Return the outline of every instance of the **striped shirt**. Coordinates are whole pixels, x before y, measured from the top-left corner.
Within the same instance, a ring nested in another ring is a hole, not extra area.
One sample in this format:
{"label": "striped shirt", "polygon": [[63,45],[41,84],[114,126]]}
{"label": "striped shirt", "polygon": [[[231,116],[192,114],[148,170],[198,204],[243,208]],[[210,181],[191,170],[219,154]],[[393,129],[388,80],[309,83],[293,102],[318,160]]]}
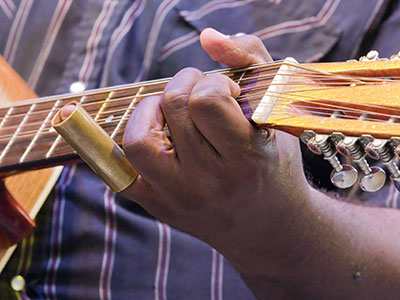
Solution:
{"label": "striped shirt", "polygon": [[[213,27],[226,34],[247,33],[256,35],[261,38],[275,59],[292,56],[303,62],[323,60],[344,60],[355,57],[367,48],[376,48],[384,57],[398,52],[400,45],[392,39],[400,30],[396,23],[400,10],[395,1],[381,0],[175,0],[64,0],[44,1],[22,0],[0,0],[0,52],[5,58],[40,96],[69,92],[73,84],[89,89],[170,76],[184,67],[193,66],[203,70],[207,70],[223,67],[206,56],[199,43],[199,34],[205,27]],[[156,220],[136,204],[112,192],[84,164],[65,167],[58,181],[36,220],[37,228],[19,246],[0,278],[0,299],[168,299],[254,299],[253,295],[227,260],[206,244],[192,237]],[[383,206],[397,207],[398,193],[389,183],[370,203]],[[26,286],[22,292],[13,292],[9,283],[17,273],[25,278]],[[322,186],[330,174],[316,174]],[[371,35],[380,25],[379,36]],[[371,197],[362,193],[359,197]]]}

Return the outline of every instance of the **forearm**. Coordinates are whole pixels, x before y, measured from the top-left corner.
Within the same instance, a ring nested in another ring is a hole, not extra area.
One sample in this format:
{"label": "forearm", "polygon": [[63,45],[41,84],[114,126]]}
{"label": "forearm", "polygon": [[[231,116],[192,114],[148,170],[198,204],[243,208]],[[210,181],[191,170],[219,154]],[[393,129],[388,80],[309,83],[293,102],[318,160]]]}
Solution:
{"label": "forearm", "polygon": [[[395,295],[400,281],[400,242],[397,236],[400,229],[400,214],[395,211],[359,207],[337,201],[310,189],[304,177],[298,139],[278,131],[265,131],[257,129],[248,122],[236,100],[241,92],[240,87],[226,76],[218,74],[204,74],[198,70],[184,69],[169,81],[162,96],[149,97],[138,104],[131,116],[124,133],[124,152],[141,176],[123,193],[157,218],[197,237],[208,243],[230,260],[259,298],[327,298],[340,299],[357,298],[361,299]],[[244,66],[269,60],[269,56],[256,37],[227,37],[207,29],[200,38],[203,46],[213,58],[230,66]],[[173,141],[164,133],[165,124],[167,124]]]}
{"label": "forearm", "polygon": [[[364,207],[338,201],[316,191],[312,191],[309,198],[300,206],[274,230],[279,233],[281,240],[276,241],[274,236],[266,237],[266,241],[261,247],[265,247],[265,260],[258,254],[253,257],[248,255],[248,265],[240,261],[237,267],[250,287],[259,298],[266,298],[271,297],[271,293],[275,293],[275,298],[338,299],[356,299],[398,298],[400,294],[400,215],[398,211],[387,209]],[[271,257],[271,252],[275,259],[275,264]],[[262,248],[257,251],[262,253]]]}

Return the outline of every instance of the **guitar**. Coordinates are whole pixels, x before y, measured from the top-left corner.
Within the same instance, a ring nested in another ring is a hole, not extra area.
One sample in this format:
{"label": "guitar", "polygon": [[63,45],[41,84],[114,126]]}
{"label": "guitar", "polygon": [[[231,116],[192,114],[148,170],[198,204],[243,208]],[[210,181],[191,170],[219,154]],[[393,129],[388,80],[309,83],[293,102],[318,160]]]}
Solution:
{"label": "guitar", "polygon": [[[355,183],[359,173],[353,166],[341,164],[336,153],[351,157],[361,173],[361,188],[368,192],[378,190],[383,184],[386,178],[385,172],[377,167],[370,166],[365,159],[366,154],[385,163],[394,182],[400,181],[400,173],[396,163],[396,157],[400,152],[400,116],[396,114],[400,105],[400,82],[397,78],[400,74],[400,60],[351,61],[336,63],[321,63],[299,64],[291,59],[255,65],[245,68],[214,71],[225,74],[240,85],[242,92],[237,100],[247,118],[261,128],[271,128],[281,130],[299,137],[313,153],[322,155],[332,164],[333,170],[331,177],[333,183],[340,188],[346,188]],[[17,176],[31,176],[31,170],[62,165],[79,160],[77,154],[51,126],[51,121],[59,109],[71,101],[79,102],[91,116],[110,136],[116,143],[121,144],[124,128],[131,113],[139,102],[147,96],[161,95],[169,79],[163,79],[145,82],[87,91],[80,93],[48,97],[3,104],[0,108],[0,173],[5,179],[8,191],[26,211],[31,212],[31,207],[40,207],[43,199],[27,198],[17,190],[28,188],[24,182],[17,188],[12,188],[7,182],[12,174],[27,172]],[[46,191],[53,185],[60,171],[59,169],[50,169],[46,185]],[[20,79],[16,79],[17,83],[10,83],[9,71],[0,73],[0,81],[8,81],[8,86],[25,86]],[[0,94],[2,99],[17,99],[18,97],[7,96],[9,92]],[[18,98],[35,98],[31,91]],[[2,197],[0,201],[9,201],[9,197]],[[5,261],[4,252],[0,252],[0,257]]]}
{"label": "guitar", "polygon": [[[13,176],[13,172],[8,172],[8,177],[4,178],[1,186],[0,199],[0,225],[3,229],[3,234],[0,238],[4,243],[0,246],[0,274],[17,246],[14,244],[28,234],[34,225],[33,221],[47,197],[60,174],[62,170],[62,166],[44,169],[21,173]],[[3,107],[12,107],[20,100],[36,98],[37,96],[7,63],[0,55],[0,105]],[[20,221],[16,223],[12,218],[16,216]],[[9,227],[11,222],[15,225],[11,228]],[[23,226],[15,226],[19,224]],[[4,233],[8,233],[6,237]],[[20,209],[16,211],[13,209]]]}

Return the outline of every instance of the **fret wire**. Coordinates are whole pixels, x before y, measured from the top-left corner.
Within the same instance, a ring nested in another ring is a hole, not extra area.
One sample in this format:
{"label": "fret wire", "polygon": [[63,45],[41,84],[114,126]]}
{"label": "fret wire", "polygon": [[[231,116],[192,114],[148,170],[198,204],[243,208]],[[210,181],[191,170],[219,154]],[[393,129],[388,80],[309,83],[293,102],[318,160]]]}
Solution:
{"label": "fret wire", "polygon": [[[107,113],[107,109],[105,107],[104,109],[101,113],[101,114],[105,113],[103,114]],[[126,118],[125,113],[123,117],[121,118],[120,122],[121,122]],[[247,77],[249,78],[245,78],[246,80],[250,80],[251,77]],[[317,77],[321,77],[321,75],[314,75]],[[2,120],[2,123],[1,121],[0,125],[2,124],[4,120]],[[120,101],[121,99],[117,100],[113,100],[116,101]],[[110,98],[109,96],[106,100],[107,103],[108,98]],[[6,115],[10,112],[8,111]],[[385,81],[387,80],[383,80],[381,81]],[[362,84],[366,84],[368,83],[364,83]],[[9,111],[11,108],[13,107],[9,108]],[[245,72],[246,71],[242,72],[245,73]],[[369,80],[371,80],[370,77]],[[126,111],[127,112],[130,110]],[[309,77],[311,77],[310,75]],[[321,79],[320,81],[322,81]],[[140,98],[142,98],[141,96]],[[142,87],[143,89],[143,86]]]}
{"label": "fret wire", "polygon": [[126,111],[119,122],[118,123],[111,135],[112,140],[116,136],[120,129],[122,125],[124,118],[125,118],[129,115],[129,111],[135,107],[138,100],[137,100],[141,93],[144,88],[142,86],[138,91],[135,97],[130,103]]}
{"label": "fret wire", "polygon": [[[250,89],[254,91],[258,89],[263,89],[269,85],[258,85],[260,86],[248,88],[243,86],[242,91],[242,92],[246,92]],[[154,93],[149,93],[139,96],[140,98],[157,95],[159,95],[163,92],[152,92]],[[122,101],[130,97],[128,96],[129,97],[118,98],[109,100],[108,102],[111,103]],[[31,115],[40,114],[48,110],[39,110],[41,111],[32,112]],[[101,102],[95,102],[91,103],[83,104],[84,107],[90,105],[92,105],[98,103],[103,103]],[[301,82],[299,83],[291,83],[288,85],[292,86],[297,84],[298,85],[303,85],[305,84]],[[334,87],[335,88],[342,88],[343,87],[339,87],[335,87],[335,85],[340,83],[330,83],[329,85]],[[320,89],[327,89],[327,88],[318,84],[315,86],[320,87]],[[310,90],[312,89],[305,89],[303,90],[296,90],[292,92],[306,91]],[[22,114],[18,114],[20,115],[14,115],[9,118],[12,118],[22,116]],[[99,115],[103,114],[103,112],[98,112]],[[343,86],[344,89],[348,87],[349,86]],[[112,112],[118,112],[118,110],[116,110]],[[33,125],[37,123],[29,123]],[[381,84],[379,83],[375,83],[376,85]],[[275,85],[279,85],[281,84],[277,84]],[[14,107],[10,107],[10,109],[12,108]]]}
{"label": "fret wire", "polygon": [[[95,95],[99,93],[110,91],[120,91],[126,89],[138,87],[142,84],[142,86],[149,86],[156,85],[162,83],[166,83],[172,78],[166,78],[164,79],[154,80],[143,83],[139,83],[131,84],[120,86],[100,89],[96,90],[89,91],[83,94],[67,94],[58,96],[61,100],[66,99],[82,96],[88,96]],[[254,69],[262,70],[267,69],[272,67],[270,66],[278,66],[282,64],[283,60],[282,60],[271,63],[262,63],[253,65],[249,67],[234,69],[225,69],[217,70],[209,72],[204,72],[207,74],[215,73],[219,73],[240,72],[246,70],[256,70]],[[14,106],[31,105],[35,101],[34,103],[41,103],[55,101],[51,95],[50,97],[42,98],[42,101],[34,100],[21,101],[20,103]],[[298,68],[313,72],[318,72],[318,70],[313,68],[302,65],[292,64],[288,64]],[[339,76],[344,79],[354,78],[358,78],[357,76],[343,75]],[[370,77],[359,77],[362,78],[366,78],[370,80]],[[327,76],[330,74],[326,72]]]}
{"label": "fret wire", "polygon": [[56,139],[55,139],[50,148],[48,152],[47,152],[45,157],[48,158],[51,156],[55,149],[56,145],[60,142],[61,138],[61,136],[59,135],[57,135]]}
{"label": "fret wire", "polygon": [[[112,91],[117,92],[134,88],[143,87],[148,87],[156,85],[167,84],[172,78],[164,78],[162,79],[152,80],[144,82],[135,83],[111,87],[103,88],[92,90],[77,94],[67,94],[55,96],[50,96],[37,99],[31,99],[18,102],[20,103],[16,103],[12,106],[18,107],[23,106],[27,106],[38,103],[54,102],[57,99],[63,100],[81,97],[85,97],[92,96],[97,94],[110,92]],[[271,63],[263,63],[255,64],[251,66],[242,68],[233,69],[229,69],[229,68],[211,71],[205,72],[205,74],[221,73],[225,74],[229,72],[243,72],[244,70],[248,70],[261,69],[268,68],[275,65],[278,66],[282,64],[282,60]]]}
{"label": "fret wire", "polygon": [[106,107],[108,102],[112,96],[113,96],[114,92],[110,92],[108,96],[102,104],[100,108],[96,114],[94,118],[94,120],[96,123],[99,117],[99,113],[100,115]]}
{"label": "fret wire", "polygon": [[43,130],[44,130],[45,126],[50,119],[56,111],[57,108],[60,101],[61,100],[57,100],[50,111],[48,115],[46,116],[45,121],[44,121],[32,140],[30,144],[28,146],[21,158],[19,162],[22,163],[25,159],[28,154],[32,149]]}
{"label": "fret wire", "polygon": [[236,83],[240,86],[240,84],[244,77],[247,72],[248,71],[244,71],[241,75],[239,79],[238,79]]}
{"label": "fret wire", "polygon": [[[112,123],[124,121],[129,119],[129,117],[121,117],[121,119],[116,119],[112,121],[104,123],[98,123],[101,124],[110,124]],[[390,117],[400,118],[400,116],[396,115],[391,115],[374,112],[374,114],[383,116]],[[358,113],[362,113],[362,111],[352,110],[347,110],[349,111],[343,110],[345,112],[354,113],[354,112]],[[319,114],[321,112],[317,110],[319,109],[312,111],[311,110],[306,112],[314,112]],[[288,105],[286,104],[277,104],[277,107],[276,105],[277,109],[279,105],[285,105],[282,107],[286,107]],[[383,121],[380,119],[374,119],[378,121]],[[289,102],[289,104],[291,103],[293,102]],[[325,108],[326,110],[327,109],[329,108]],[[367,111],[366,111],[364,112],[369,112]],[[320,108],[323,109],[324,109],[324,108]]]}
{"label": "fret wire", "polygon": [[[328,77],[329,73],[328,75],[323,74],[313,75],[307,74],[289,74],[293,77],[300,76],[305,77],[305,75],[308,77],[312,77],[313,76],[317,77],[319,82],[323,81],[328,80],[330,81],[329,85],[341,85],[342,83],[343,82],[331,83],[332,79]],[[241,80],[242,82],[248,80],[258,79],[259,82],[264,80],[268,78],[272,79],[274,75],[268,76],[267,77],[258,75],[260,76],[250,77],[246,77]],[[380,84],[381,82],[385,82],[389,81],[391,83],[396,83],[399,81],[390,80],[386,80],[386,79],[380,82],[363,82],[358,84],[358,85],[362,84],[366,85],[367,84]],[[121,99],[108,99],[111,97],[107,97],[106,101],[113,102],[119,101]],[[143,95],[141,96],[144,97],[151,96],[160,92],[155,92],[157,93],[151,93]],[[104,103],[102,99],[101,101],[93,102],[88,103],[87,105],[90,105],[94,103]],[[11,118],[15,118],[21,116],[21,114],[17,114],[10,117]],[[40,111],[33,112],[32,115],[34,114],[38,114],[42,113],[42,110],[38,110]],[[321,76],[325,76],[328,78],[324,79],[320,79]],[[297,83],[300,85],[305,84],[302,82]],[[292,83],[288,84],[291,85],[295,85]],[[375,78],[376,81],[379,78]],[[318,82],[314,84],[318,85]],[[327,85],[326,82],[325,85]],[[343,86],[346,87],[348,86]]]}
{"label": "fret wire", "polygon": [[[261,85],[256,88],[253,87],[251,90],[253,92],[261,89],[263,94],[253,93],[244,94],[237,99],[239,101],[243,99],[245,99],[250,102],[259,100],[259,98],[258,97],[263,95],[264,93],[264,88],[269,86],[267,85]],[[304,89],[300,90],[295,90],[288,92],[284,92],[287,94],[312,90],[318,90],[316,89]],[[113,113],[118,112],[123,110],[117,110],[109,111],[105,110],[100,114],[107,113]],[[130,97],[123,97],[123,98],[111,100],[109,101],[120,101]],[[329,88],[325,87],[320,87],[318,84],[317,87],[321,90],[326,90]],[[347,86],[342,86],[344,87],[335,87],[335,89],[340,88],[347,88]],[[155,92],[150,94],[152,94],[153,95],[161,93],[159,92]],[[30,123],[30,125],[39,124],[37,123]],[[245,92],[247,91],[245,88],[241,90]],[[141,98],[145,95],[143,95],[137,96]],[[301,99],[300,99],[297,101],[305,101]],[[380,107],[375,105],[371,107]],[[33,112],[30,114],[32,115],[35,113]],[[23,133],[29,133],[29,131],[25,132]],[[21,135],[22,132],[18,133]],[[318,99],[320,100],[324,100],[324,99]],[[325,100],[329,100],[330,99],[326,99]],[[147,95],[149,94],[144,94]],[[251,99],[254,98],[256,99]]]}
{"label": "fret wire", "polygon": [[[48,158],[50,157],[55,150],[56,147],[62,139],[61,135],[57,135],[57,137],[53,143],[52,144],[48,152],[47,152],[45,157]],[[83,101],[87,98],[84,96],[80,99],[79,103],[83,103]]]}
{"label": "fret wire", "polygon": [[37,104],[32,104],[30,107],[30,108],[14,133],[12,137],[7,144],[0,155],[0,163],[1,163],[3,159],[13,143],[14,143],[15,139],[22,127],[29,117],[30,112],[33,110],[36,105]]}
{"label": "fret wire", "polygon": [[[109,105],[111,103],[116,103],[120,101],[122,101],[130,97],[135,96],[133,95],[129,95],[122,98],[109,99],[111,100],[108,101]],[[140,98],[153,96],[162,94],[162,91],[156,91],[158,92],[154,92],[141,95]],[[87,106],[86,107],[91,105],[102,104],[104,100],[99,100],[101,101],[93,102],[88,102],[82,105],[83,107]],[[46,112],[49,110],[38,110],[40,111],[33,112],[32,115],[36,114],[40,114],[44,112]],[[22,114],[19,114],[11,116],[11,118],[21,117],[24,115]],[[69,100],[67,99],[58,99],[61,100]]]}
{"label": "fret wire", "polygon": [[9,116],[13,111],[14,109],[15,108],[11,106],[8,110],[2,121],[0,123],[0,129],[1,129]]}
{"label": "fret wire", "polygon": [[[242,99],[248,100],[246,101],[250,103],[250,102],[259,101],[260,97],[264,95],[264,91],[262,87],[259,87],[259,91],[261,88],[262,92],[260,93],[250,93],[243,95],[237,99],[239,103]],[[282,99],[284,95],[290,95],[290,92],[291,93],[295,93],[301,91],[307,91],[311,89],[306,89],[304,90],[296,90],[280,94]],[[107,111],[103,113],[113,113],[118,112],[124,110],[113,110],[111,111]],[[301,102],[309,102],[309,100],[300,99],[296,99],[296,101]],[[379,106],[377,105],[365,105],[374,108],[379,108]],[[315,98],[317,100],[331,100],[333,99],[329,99]],[[32,132],[36,132],[34,131],[28,131],[23,133],[29,134]],[[19,134],[21,136],[28,136],[26,135],[21,135],[21,131]],[[321,89],[327,89],[326,87],[322,87]],[[297,95],[291,95],[291,96],[295,97]],[[105,124],[100,122],[99,122],[99,124]],[[139,99],[142,96],[138,96]],[[309,96],[307,97],[311,98],[313,97]],[[50,126],[49,128],[48,126],[49,130],[51,130]],[[30,123],[32,124],[30,125],[34,124],[36,123]]]}
{"label": "fret wire", "polygon": [[[105,110],[102,112],[98,114],[101,115],[109,113],[114,113],[118,112],[125,111],[125,109],[118,109],[114,110]],[[155,92],[151,93],[148,93],[143,95],[139,95],[138,98],[142,98],[151,96],[160,95],[163,93],[161,92]],[[114,103],[128,99],[133,96],[126,96],[128,97],[119,98],[112,100],[109,101],[108,104],[116,102]],[[83,107],[90,105],[94,105],[99,103],[85,103],[87,104],[82,104]],[[96,116],[94,112],[90,112],[86,107],[86,109],[91,116],[92,117]],[[32,125],[42,124],[42,122],[38,122],[40,121],[31,123],[29,124]],[[22,132],[24,133],[28,133],[33,131],[25,131],[27,132]],[[48,124],[52,123],[49,120]],[[46,127],[49,128],[51,130],[50,128],[51,126]],[[10,129],[10,127],[6,127],[9,129]],[[34,113],[30,114],[33,115]]]}

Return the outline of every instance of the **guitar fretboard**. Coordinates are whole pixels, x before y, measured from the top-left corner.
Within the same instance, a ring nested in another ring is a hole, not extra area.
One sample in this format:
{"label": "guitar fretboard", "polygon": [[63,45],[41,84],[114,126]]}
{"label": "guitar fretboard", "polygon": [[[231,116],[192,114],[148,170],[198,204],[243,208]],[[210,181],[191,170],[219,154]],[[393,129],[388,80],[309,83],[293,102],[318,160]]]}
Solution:
{"label": "guitar fretboard", "polygon": [[[55,131],[51,126],[51,121],[58,110],[71,101],[80,102],[92,117],[117,143],[121,144],[125,127],[131,113],[139,102],[146,97],[154,95],[161,95],[169,79],[165,79],[110,88],[88,91],[81,94],[73,94],[56,97],[50,97],[27,101],[14,106],[0,108],[0,174],[11,170],[45,166],[56,161],[62,163],[65,157],[71,158],[75,151]],[[242,89],[242,98],[240,104],[245,115],[250,117],[260,96],[245,98],[246,94],[257,93],[256,83],[259,83],[260,73],[264,77],[262,90],[266,87],[279,67],[279,62],[242,69],[214,71],[224,73],[239,84]]]}

